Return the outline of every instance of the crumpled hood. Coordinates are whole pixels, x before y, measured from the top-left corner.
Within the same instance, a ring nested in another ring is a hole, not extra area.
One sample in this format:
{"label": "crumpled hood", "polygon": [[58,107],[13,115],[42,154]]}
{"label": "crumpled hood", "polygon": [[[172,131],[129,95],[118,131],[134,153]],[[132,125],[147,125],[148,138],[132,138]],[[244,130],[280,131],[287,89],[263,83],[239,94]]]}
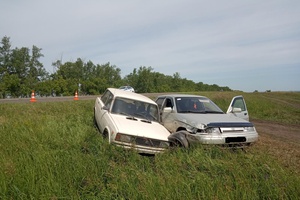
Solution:
{"label": "crumpled hood", "polygon": [[118,132],[125,134],[131,135],[156,139],[166,141],[168,141],[168,137],[170,134],[168,130],[158,122],[151,121],[151,123],[145,122],[143,122],[141,118],[136,118],[137,120],[128,119],[126,118],[127,116],[116,114],[112,114],[111,116],[113,121],[116,125],[118,129]]}
{"label": "crumpled hood", "polygon": [[194,113],[182,114],[178,113],[177,116],[178,121],[188,124],[192,126],[195,126],[200,123],[206,126],[207,125],[211,123],[231,123],[237,125],[235,124],[242,123],[249,123],[249,122],[245,120],[235,116],[226,114],[204,114]]}

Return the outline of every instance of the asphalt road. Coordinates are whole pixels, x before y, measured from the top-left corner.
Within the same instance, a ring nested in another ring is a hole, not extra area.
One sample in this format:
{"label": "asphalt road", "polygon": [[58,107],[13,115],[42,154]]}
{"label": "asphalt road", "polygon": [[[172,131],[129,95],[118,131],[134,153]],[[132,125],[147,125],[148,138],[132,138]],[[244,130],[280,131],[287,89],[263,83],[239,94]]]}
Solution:
{"label": "asphalt road", "polygon": [[[62,97],[36,97],[36,103],[39,102],[48,102],[65,101],[72,101],[74,100],[74,96],[64,96]],[[31,103],[30,100],[32,98],[11,98],[9,99],[0,99],[0,104],[3,103]],[[99,95],[89,95],[85,96],[79,96],[79,100],[90,100],[97,99],[95,98],[101,95]],[[167,94],[165,93],[141,93],[141,94],[149,97],[150,98],[154,98],[162,94]]]}
{"label": "asphalt road", "polygon": [[[74,96],[67,96],[65,97],[36,97],[36,102],[34,103],[43,102],[49,102],[66,101],[74,101]],[[0,99],[0,103],[31,103],[30,100],[32,98],[12,98],[8,99]],[[96,99],[97,95],[91,95],[87,96],[79,96],[79,100],[89,100]]]}

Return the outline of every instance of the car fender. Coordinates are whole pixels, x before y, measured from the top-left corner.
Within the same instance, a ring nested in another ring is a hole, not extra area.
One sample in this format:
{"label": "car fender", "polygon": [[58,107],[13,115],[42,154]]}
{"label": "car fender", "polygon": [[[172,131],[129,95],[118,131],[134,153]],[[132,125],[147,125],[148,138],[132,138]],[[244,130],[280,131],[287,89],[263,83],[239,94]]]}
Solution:
{"label": "car fender", "polygon": [[175,127],[172,127],[178,131],[181,130],[185,130],[190,133],[197,132],[198,129],[204,129],[206,128],[205,124],[199,123],[198,123],[195,121],[188,121],[185,119],[181,120],[177,120],[173,122],[173,126]]}
{"label": "car fender", "polygon": [[190,147],[189,146],[189,145],[188,141],[186,137],[189,133],[187,132],[188,131],[183,130],[173,133],[170,135],[168,137],[169,142],[172,144],[186,148]]}

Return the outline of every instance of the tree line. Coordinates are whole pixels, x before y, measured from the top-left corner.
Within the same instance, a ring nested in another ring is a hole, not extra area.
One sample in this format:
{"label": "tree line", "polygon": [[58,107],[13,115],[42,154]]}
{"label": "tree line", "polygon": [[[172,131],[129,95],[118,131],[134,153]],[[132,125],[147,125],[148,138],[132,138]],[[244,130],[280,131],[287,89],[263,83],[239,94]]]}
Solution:
{"label": "tree line", "polygon": [[230,87],[221,87],[215,84],[211,85],[201,82],[195,83],[194,81],[182,78],[178,72],[174,72],[173,76],[167,75],[157,72],[151,67],[142,66],[138,68],[134,68],[131,73],[122,78],[121,75],[121,69],[116,66],[109,63],[101,64],[95,64],[91,61],[84,62],[80,57],[74,62],[68,62],[62,63],[61,59],[51,63],[56,70],[51,74],[47,72],[43,65],[39,60],[44,56],[41,52],[42,49],[34,45],[31,50],[27,47],[16,48],[12,49],[9,37],[5,36],[1,39],[0,54],[0,98],[17,97],[30,97],[31,91],[34,90],[38,96],[65,96],[74,95],[74,91],[78,91],[80,95],[94,95],[103,93],[107,87],[119,87],[123,85],[131,85],[138,93],[155,92],[182,92],[205,91],[230,91]]}

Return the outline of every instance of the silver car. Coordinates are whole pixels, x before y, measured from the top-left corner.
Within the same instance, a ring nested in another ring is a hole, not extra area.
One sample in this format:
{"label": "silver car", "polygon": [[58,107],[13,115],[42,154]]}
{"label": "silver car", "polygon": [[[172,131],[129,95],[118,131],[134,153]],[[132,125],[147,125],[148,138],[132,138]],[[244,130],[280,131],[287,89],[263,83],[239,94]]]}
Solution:
{"label": "silver car", "polygon": [[212,144],[216,144],[235,147],[242,147],[247,146],[258,140],[258,134],[253,124],[247,120],[249,120],[248,113],[244,99],[242,96],[237,96],[233,98],[226,114],[212,101],[208,97],[193,95],[174,94],[172,95],[167,95],[159,96],[156,100],[160,110],[160,119],[162,124],[172,133],[168,138],[172,145],[188,147],[193,143]]}
{"label": "silver car", "polygon": [[122,86],[118,88],[121,90],[132,92],[135,92],[134,88],[130,86]]}

